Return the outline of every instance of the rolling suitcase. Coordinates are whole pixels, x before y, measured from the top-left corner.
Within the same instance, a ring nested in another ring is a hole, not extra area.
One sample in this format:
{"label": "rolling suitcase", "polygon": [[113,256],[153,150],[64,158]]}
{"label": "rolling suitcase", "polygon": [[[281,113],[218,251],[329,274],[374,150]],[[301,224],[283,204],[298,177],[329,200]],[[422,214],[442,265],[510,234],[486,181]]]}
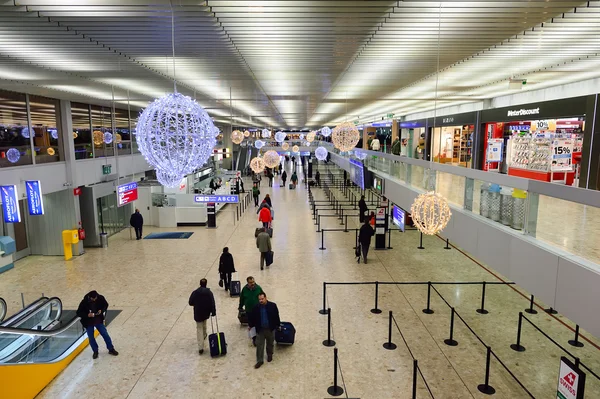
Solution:
{"label": "rolling suitcase", "polygon": [[236,297],[240,295],[241,291],[241,282],[238,280],[232,280],[230,283],[229,292],[230,290],[230,296],[232,297]]}
{"label": "rolling suitcase", "polygon": [[212,316],[211,319],[211,330],[214,332],[208,336],[210,353],[211,357],[216,357],[224,355],[227,353],[227,346],[224,333],[219,331],[218,324],[218,320],[215,315],[217,330],[215,334],[212,321]]}
{"label": "rolling suitcase", "polygon": [[274,251],[269,251],[265,253],[265,258],[266,266],[270,266],[273,262]]}
{"label": "rolling suitcase", "polygon": [[294,189],[295,187],[293,183],[290,183],[289,185],[289,189]]}
{"label": "rolling suitcase", "polygon": [[292,345],[295,340],[295,335],[296,331],[292,323],[288,322],[280,322],[280,328],[275,331],[275,340],[278,344],[283,345]]}
{"label": "rolling suitcase", "polygon": [[238,314],[238,319],[242,325],[247,325],[248,323],[248,316],[245,310],[240,310]]}

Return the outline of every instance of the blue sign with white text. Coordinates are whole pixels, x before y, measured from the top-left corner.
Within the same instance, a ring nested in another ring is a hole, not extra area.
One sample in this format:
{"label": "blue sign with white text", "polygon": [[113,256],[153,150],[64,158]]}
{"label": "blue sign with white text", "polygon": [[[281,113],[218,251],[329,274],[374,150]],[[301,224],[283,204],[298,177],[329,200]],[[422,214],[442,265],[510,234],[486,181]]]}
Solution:
{"label": "blue sign with white text", "polygon": [[31,215],[44,215],[43,199],[40,181],[26,181],[25,184],[28,203],[29,213]]}
{"label": "blue sign with white text", "polygon": [[392,215],[393,223],[397,225],[399,229],[403,232],[405,231],[405,211],[399,207],[394,205]]}
{"label": "blue sign with white text", "polygon": [[239,195],[196,195],[194,198],[194,202],[201,203],[239,203]]}
{"label": "blue sign with white text", "polygon": [[0,193],[2,200],[2,205],[4,216],[4,221],[7,223],[17,223],[21,222],[21,218],[18,200],[17,189],[15,185],[8,186],[0,186]]}

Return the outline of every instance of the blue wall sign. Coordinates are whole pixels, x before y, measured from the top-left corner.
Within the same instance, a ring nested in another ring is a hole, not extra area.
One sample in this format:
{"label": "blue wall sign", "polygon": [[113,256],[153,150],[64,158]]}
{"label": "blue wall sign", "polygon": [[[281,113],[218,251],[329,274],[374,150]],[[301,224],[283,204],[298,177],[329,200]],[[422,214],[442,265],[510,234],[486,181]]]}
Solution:
{"label": "blue wall sign", "polygon": [[194,202],[199,203],[239,203],[239,195],[196,195],[194,198]]}
{"label": "blue wall sign", "polygon": [[4,221],[7,223],[17,223],[21,222],[21,218],[18,199],[17,190],[16,185],[11,185],[7,186],[0,186],[0,192],[2,200],[2,205],[4,216]]}
{"label": "blue wall sign", "polygon": [[398,226],[398,227],[403,233],[405,230],[405,211],[399,207],[394,205],[393,207],[393,211],[392,215],[393,219],[393,223]]}
{"label": "blue wall sign", "polygon": [[25,184],[28,203],[29,213],[31,215],[44,215],[43,199],[40,181],[26,181]]}

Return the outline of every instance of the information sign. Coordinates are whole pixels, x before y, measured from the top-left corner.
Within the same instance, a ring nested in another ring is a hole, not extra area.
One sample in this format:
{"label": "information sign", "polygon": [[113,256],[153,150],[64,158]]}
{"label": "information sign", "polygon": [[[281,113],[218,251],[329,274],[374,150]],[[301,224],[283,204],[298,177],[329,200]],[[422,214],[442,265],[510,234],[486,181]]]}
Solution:
{"label": "information sign", "polygon": [[357,161],[353,159],[350,159],[350,177],[353,182],[362,189],[364,190],[365,186],[364,175],[364,170],[362,162]]}
{"label": "information sign", "polygon": [[7,185],[5,186],[0,186],[0,192],[2,200],[2,205],[4,217],[4,222],[9,223],[21,223],[21,218],[16,185]]}
{"label": "information sign", "polygon": [[572,155],[574,143],[572,139],[556,139],[551,143],[553,144],[552,157],[552,162],[551,171],[572,171]]}
{"label": "information sign", "polygon": [[44,215],[43,199],[40,181],[26,181],[25,184],[26,189],[26,193],[28,201],[29,215]]}
{"label": "information sign", "polygon": [[118,208],[125,205],[138,199],[137,183],[135,182],[125,184],[117,186],[117,190]]}
{"label": "information sign", "polygon": [[196,195],[193,200],[197,203],[239,203],[239,195]]}
{"label": "information sign", "polygon": [[398,226],[398,227],[403,233],[405,230],[405,211],[401,208],[397,206],[394,205],[393,208],[392,219],[394,224]]}
{"label": "information sign", "polygon": [[580,370],[568,359],[564,357],[561,357],[560,363],[558,384],[557,391],[557,399],[584,399],[585,373]]}

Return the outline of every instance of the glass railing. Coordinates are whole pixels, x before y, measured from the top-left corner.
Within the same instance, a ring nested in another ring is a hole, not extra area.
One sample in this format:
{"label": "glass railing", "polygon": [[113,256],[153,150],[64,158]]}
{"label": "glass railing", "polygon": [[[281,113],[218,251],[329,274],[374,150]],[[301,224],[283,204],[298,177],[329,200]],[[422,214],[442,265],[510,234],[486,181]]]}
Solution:
{"label": "glass railing", "polygon": [[19,322],[23,318],[27,317],[34,312],[40,307],[44,305],[49,299],[46,297],[41,297],[18,312],[2,322],[1,326],[5,326],[7,327]]}
{"label": "glass railing", "polygon": [[[435,190],[445,197],[452,207],[460,208],[510,229],[537,239],[543,245],[562,250],[588,261],[590,267],[600,271],[600,230],[596,228],[600,215],[600,192],[494,173],[441,164],[378,152],[359,150],[368,156],[362,161],[370,170],[393,179],[420,192]],[[329,144],[328,151],[346,158],[355,157],[355,154],[341,153]]]}

